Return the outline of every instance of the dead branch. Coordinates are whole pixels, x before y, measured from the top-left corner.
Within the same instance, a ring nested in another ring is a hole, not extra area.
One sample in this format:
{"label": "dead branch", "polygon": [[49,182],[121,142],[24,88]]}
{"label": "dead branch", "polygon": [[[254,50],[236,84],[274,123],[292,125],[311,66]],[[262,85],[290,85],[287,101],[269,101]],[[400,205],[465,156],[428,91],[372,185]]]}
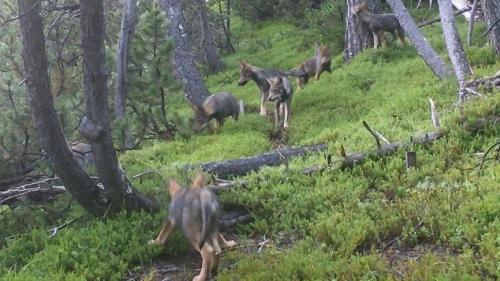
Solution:
{"label": "dead branch", "polygon": [[250,172],[259,170],[263,166],[275,166],[280,165],[292,158],[296,157],[303,156],[309,153],[318,153],[327,149],[327,144],[317,144],[315,145],[292,148],[277,149],[268,153],[239,159],[211,162],[204,164],[187,165],[185,168],[191,170],[199,168],[208,173],[216,175],[219,178],[225,179],[246,174]]}
{"label": "dead branch", "polygon": [[[424,21],[418,24],[417,23],[417,27],[421,28],[422,27],[430,25],[437,22],[441,21],[441,19],[440,17]],[[458,10],[454,12],[454,16],[457,16],[462,14],[466,12],[472,10],[470,9],[472,8],[468,7],[466,8],[465,8]]]}
{"label": "dead branch", "polygon": [[429,96],[428,100],[429,99],[431,115],[431,119],[435,129],[440,129],[440,125],[439,116],[438,116],[436,107],[434,102]]}
{"label": "dead branch", "polygon": [[64,223],[58,226],[53,228],[50,230],[49,231],[50,234],[49,237],[50,238],[54,237],[60,229],[64,228],[70,225],[83,217],[83,216],[79,217],[78,217]]}
{"label": "dead branch", "polygon": [[377,134],[375,134],[369,126],[366,121],[362,121],[363,126],[367,129],[374,138],[376,142],[378,149],[382,148],[381,147],[380,140]]}
{"label": "dead branch", "polygon": [[25,188],[19,189],[8,189],[10,190],[0,192],[0,205],[5,204],[24,196],[40,195],[43,196],[56,196],[64,193],[66,190],[63,186],[58,186],[46,187],[38,186],[36,187]]}

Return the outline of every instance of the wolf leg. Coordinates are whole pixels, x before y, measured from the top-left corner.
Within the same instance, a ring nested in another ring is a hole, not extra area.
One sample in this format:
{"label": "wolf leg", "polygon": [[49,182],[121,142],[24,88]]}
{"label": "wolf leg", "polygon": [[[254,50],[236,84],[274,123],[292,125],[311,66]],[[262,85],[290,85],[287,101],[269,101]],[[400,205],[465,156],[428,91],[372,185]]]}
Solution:
{"label": "wolf leg", "polygon": [[276,102],[275,105],[275,124],[277,128],[281,127],[280,120],[280,102]]}
{"label": "wolf leg", "polygon": [[199,275],[195,276],[192,281],[203,281],[207,280],[209,274],[209,270],[213,261],[215,254],[214,256],[214,251],[212,247],[207,243],[205,243],[200,250],[199,249],[202,259],[202,267]]}
{"label": "wolf leg", "polygon": [[261,102],[260,111],[260,115],[265,116],[267,115],[266,104],[265,104],[268,98],[268,92],[261,91]]}
{"label": "wolf leg", "polygon": [[284,114],[284,128],[288,128],[288,124],[289,120],[291,114],[290,105],[289,103],[284,103],[283,105],[284,111],[283,116]]}
{"label": "wolf leg", "polygon": [[378,41],[378,37],[377,32],[376,34],[373,30],[372,32],[373,40],[374,44],[374,48],[377,49],[378,47],[379,42]]}
{"label": "wolf leg", "polygon": [[237,245],[237,243],[233,240],[231,240],[227,241],[221,233],[218,233],[218,239],[220,240],[221,248],[223,249],[233,247]]}
{"label": "wolf leg", "polygon": [[174,223],[169,221],[170,222],[165,223],[162,228],[157,238],[153,240],[150,241],[149,244],[161,245],[165,243],[168,237],[173,230],[175,226],[175,224]]}
{"label": "wolf leg", "polygon": [[386,42],[384,32],[384,30],[380,30],[378,31],[377,32],[377,33],[379,41],[379,45],[383,46],[381,47],[386,47]]}

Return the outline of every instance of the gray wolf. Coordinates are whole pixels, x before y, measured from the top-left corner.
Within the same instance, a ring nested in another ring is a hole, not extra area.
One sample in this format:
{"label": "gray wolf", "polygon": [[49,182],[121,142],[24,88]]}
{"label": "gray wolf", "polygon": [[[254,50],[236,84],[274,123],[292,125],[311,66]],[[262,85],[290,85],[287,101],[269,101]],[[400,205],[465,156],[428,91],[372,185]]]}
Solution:
{"label": "gray wolf", "polygon": [[315,80],[319,80],[321,73],[325,71],[331,74],[331,51],[328,46],[320,45],[317,42],[315,45],[315,55],[311,58],[307,60],[303,63],[293,69],[292,69],[285,73],[291,76],[297,77],[297,88],[303,89],[304,85],[308,83],[310,77],[315,77]]}
{"label": "gray wolf", "polygon": [[268,99],[270,85],[266,79],[275,76],[281,76],[285,74],[279,70],[267,69],[262,69],[240,60],[239,62],[240,68],[240,75],[238,83],[239,87],[245,85],[248,81],[253,80],[257,85],[261,93],[261,97],[260,114],[266,117],[267,111],[265,104]]}
{"label": "gray wolf", "polygon": [[224,124],[225,118],[231,116],[234,120],[238,121],[239,110],[239,106],[237,100],[229,93],[224,92],[218,94],[212,95],[207,98],[202,105],[195,108],[195,124],[194,129],[196,132],[200,132],[208,126],[210,120],[215,118],[219,126],[221,126]]}
{"label": "gray wolf", "polygon": [[369,11],[366,2],[362,2],[359,4],[357,4],[351,7],[351,12],[357,15],[362,23],[366,26],[373,36],[374,44],[374,48],[379,48],[377,47],[386,45],[384,31],[390,32],[396,39],[396,32],[403,46],[405,44],[404,31],[401,26],[399,22],[394,14],[375,14]]}
{"label": "gray wolf", "polygon": [[276,77],[266,78],[270,86],[268,100],[275,103],[275,121],[276,127],[280,128],[281,126],[284,128],[288,128],[290,116],[291,116],[291,105],[293,93],[293,89],[290,82],[288,78],[284,76],[274,76]]}
{"label": "gray wolf", "polygon": [[211,190],[202,187],[205,185],[202,173],[198,174],[190,188],[183,188],[172,179],[169,184],[169,190],[171,201],[168,216],[157,238],[150,241],[150,244],[160,245],[165,243],[167,238],[177,224],[180,226],[185,236],[196,250],[201,254],[202,260],[202,268],[200,274],[194,277],[193,281],[204,281],[211,277],[216,275],[220,253],[222,248],[231,247],[237,244],[233,241],[226,241],[219,231],[220,206],[216,195]]}

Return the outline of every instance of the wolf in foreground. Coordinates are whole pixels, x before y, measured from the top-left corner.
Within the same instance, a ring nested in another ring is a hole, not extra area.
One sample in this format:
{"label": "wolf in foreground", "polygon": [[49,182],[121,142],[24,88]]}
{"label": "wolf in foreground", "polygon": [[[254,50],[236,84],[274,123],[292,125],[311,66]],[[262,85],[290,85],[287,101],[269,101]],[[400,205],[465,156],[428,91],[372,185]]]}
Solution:
{"label": "wolf in foreground", "polygon": [[359,17],[360,21],[366,26],[373,36],[374,44],[374,48],[379,48],[377,47],[386,45],[384,31],[390,32],[396,39],[396,32],[399,37],[402,45],[405,45],[404,32],[399,22],[394,14],[376,14],[369,11],[368,7],[366,2],[362,2],[351,7],[351,12]]}
{"label": "wolf in foreground", "polygon": [[208,189],[204,188],[204,180],[202,174],[198,174],[190,188],[181,188],[177,182],[171,180],[169,184],[169,190],[171,201],[168,216],[157,238],[150,241],[150,244],[160,245],[165,243],[167,238],[177,224],[180,226],[185,236],[196,250],[201,254],[202,260],[202,266],[200,274],[194,277],[192,281],[204,281],[208,278],[216,275],[221,248],[233,247],[237,244],[233,241],[226,241],[219,231],[220,206],[216,195]]}

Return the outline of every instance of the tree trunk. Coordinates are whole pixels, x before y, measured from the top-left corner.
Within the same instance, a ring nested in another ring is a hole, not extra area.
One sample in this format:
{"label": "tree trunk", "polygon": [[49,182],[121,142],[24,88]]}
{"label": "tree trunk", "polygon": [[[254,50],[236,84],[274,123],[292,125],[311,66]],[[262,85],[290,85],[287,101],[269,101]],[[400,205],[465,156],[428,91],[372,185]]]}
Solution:
{"label": "tree trunk", "polygon": [[428,42],[423,36],[401,0],[387,0],[392,9],[401,25],[408,36],[412,45],[414,46],[419,54],[431,69],[440,79],[444,79],[450,75],[450,72],[444,62],[439,56],[433,49]]}
{"label": "tree trunk", "polygon": [[187,42],[187,36],[185,30],[185,25],[182,13],[180,0],[161,0],[160,5],[166,13],[169,20],[168,29],[169,36],[173,38],[175,42],[173,62],[173,67],[177,80],[181,82],[186,97],[191,106],[201,106],[205,99],[210,95],[204,84],[202,77],[195,64],[190,49],[191,49]]}
{"label": "tree trunk", "polygon": [[218,0],[218,6],[223,30],[226,40],[226,46],[225,48],[229,50],[230,53],[234,54],[235,52],[234,46],[233,46],[231,42],[230,23],[231,4],[230,0],[226,0],[226,14],[223,12],[221,0]]}
{"label": "tree trunk", "polygon": [[81,41],[84,81],[84,88],[86,108],[86,116],[81,123],[80,132],[90,141],[95,159],[96,170],[105,189],[109,196],[112,211],[117,211],[123,209],[130,211],[139,210],[152,210],[156,207],[148,200],[137,193],[133,188],[118,164],[116,153],[113,147],[108,104],[107,100],[108,92],[106,83],[107,77],[105,64],[104,33],[105,27],[102,1],[94,1],[86,0],[80,2],[81,36]]}
{"label": "tree trunk", "polygon": [[454,71],[457,78],[459,82],[464,81],[472,72],[465,53],[463,48],[459,34],[455,24],[451,2],[448,0],[438,0],[438,4],[440,13],[444,37],[450,59],[453,65]]}
{"label": "tree trunk", "polygon": [[[364,48],[368,48],[373,47],[373,39],[372,34],[368,30],[365,25],[360,22],[358,17],[351,12],[351,7],[361,1],[358,0],[347,0],[346,7],[346,23],[344,55],[344,61],[347,63],[351,61],[357,54],[361,53]],[[381,13],[381,4],[379,0],[370,0],[367,2],[369,10],[375,13]]]}
{"label": "tree trunk", "polygon": [[478,0],[474,0],[473,5],[471,9],[471,16],[469,17],[468,24],[467,42],[467,46],[471,46],[472,45],[473,29],[473,25],[474,27],[476,9],[477,9]]}
{"label": "tree trunk", "polygon": [[500,56],[500,3],[496,0],[481,0],[481,6],[484,16],[488,33],[489,40],[491,44],[496,52],[496,54]]}
{"label": "tree trunk", "polygon": [[67,189],[80,204],[90,212],[96,215],[101,215],[105,213],[107,203],[102,200],[101,191],[75,160],[68,146],[53,103],[47,68],[48,66],[44,40],[42,19],[40,15],[40,0],[18,0],[19,6],[20,22],[24,63],[26,82],[28,89],[28,99],[31,107],[32,117],[37,129],[41,145],[47,154],[48,161],[53,170],[63,181]]}
{"label": "tree trunk", "polygon": [[[197,41],[199,47],[197,47],[201,59],[200,62],[208,66],[209,73],[213,74],[223,69],[224,68],[224,64],[219,55],[218,49],[216,48],[214,38],[213,40],[212,32],[210,29],[207,7],[205,0],[194,0],[192,9],[196,10],[195,11],[195,16],[198,24],[194,24],[195,26],[195,30],[197,31],[194,35],[199,38]],[[193,40],[190,41],[194,42]]]}
{"label": "tree trunk", "polygon": [[[127,87],[126,80],[129,52],[129,48],[134,34],[137,17],[137,0],[125,0],[124,5],[119,42],[118,46],[116,62],[117,82],[117,91],[115,97],[115,113],[117,120],[121,120],[125,119],[126,111]],[[122,147],[126,149],[130,149],[134,146],[133,139],[126,123],[123,126],[121,133]]]}

